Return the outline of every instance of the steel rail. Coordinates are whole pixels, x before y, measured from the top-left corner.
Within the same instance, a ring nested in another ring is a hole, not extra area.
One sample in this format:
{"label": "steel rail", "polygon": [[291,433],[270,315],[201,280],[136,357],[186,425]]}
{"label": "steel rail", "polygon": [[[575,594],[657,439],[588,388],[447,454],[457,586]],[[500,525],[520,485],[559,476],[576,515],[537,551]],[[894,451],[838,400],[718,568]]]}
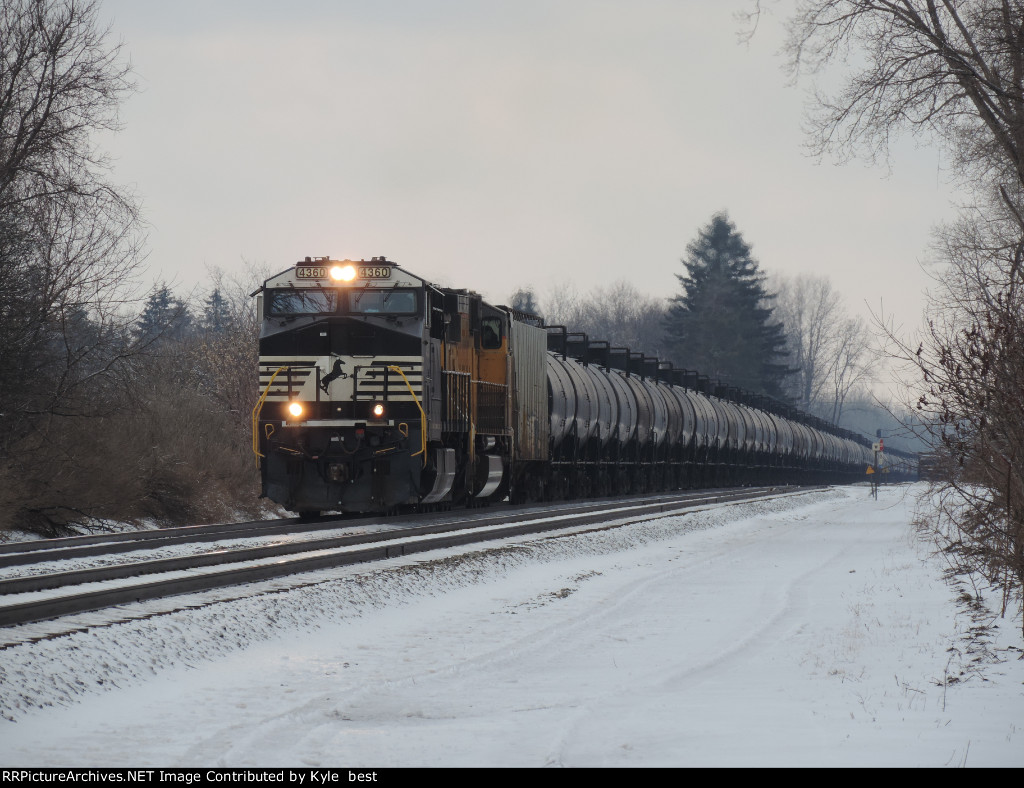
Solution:
{"label": "steel rail", "polygon": [[[394,558],[432,550],[529,534],[552,532],[614,520],[630,522],[679,513],[705,505],[779,495],[805,494],[815,488],[804,488],[798,491],[771,491],[718,493],[698,498],[630,505],[606,505],[602,510],[564,516],[553,523],[550,515],[530,519],[501,528],[481,529],[452,523],[359,536],[365,541],[385,542],[356,550],[280,560],[265,564],[197,574],[190,576],[8,605],[0,607],[0,626],[15,626],[125,604],[255,582],[305,572]],[[229,552],[229,561],[252,560],[237,557],[247,550]],[[410,540],[426,534],[436,534],[431,538]],[[309,552],[308,543],[301,552]]]}
{"label": "steel rail", "polygon": [[[157,573],[281,556],[393,539],[399,536],[415,536],[473,527],[484,527],[504,522],[510,523],[552,515],[550,511],[543,512],[533,511],[463,516],[432,525],[397,527],[393,530],[373,533],[364,532],[334,537],[251,547],[233,547],[206,553],[75,570],[45,573],[0,580],[0,596]],[[21,566],[48,561],[140,550],[138,546],[115,545],[116,549],[107,551],[95,546],[54,551],[46,556],[31,554],[30,560],[16,564]],[[162,540],[157,547],[185,543],[196,543],[224,538],[222,530],[211,534],[184,535]],[[606,510],[621,505],[634,505],[635,501],[617,502],[603,501],[575,507],[573,511],[577,513]],[[691,500],[706,493],[692,493],[687,495],[660,496],[648,502]],[[316,530],[337,529],[337,524],[321,524]],[[258,534],[256,530],[239,531],[242,537]],[[261,531],[281,532],[269,525]]]}
{"label": "steel rail", "polygon": [[200,526],[190,526],[144,531],[62,538],[51,544],[38,541],[18,543],[34,547],[0,554],[0,568],[94,556],[153,549],[183,543],[197,543],[277,533],[290,534],[351,527],[360,523],[377,522],[376,518],[362,518],[358,520],[336,520],[301,524],[295,517],[280,520]]}
{"label": "steel rail", "polygon": [[[0,543],[0,556],[12,555],[23,556],[37,553],[50,555],[59,550],[91,545],[115,545],[122,542],[141,542],[159,540],[179,535],[184,535],[197,540],[202,533],[218,534],[224,531],[251,529],[257,529],[265,524],[269,527],[279,527],[283,524],[299,523],[298,518],[285,518],[276,520],[264,520],[236,523],[228,523],[182,526],[133,531],[121,531],[14,542]],[[142,549],[133,546],[128,549]]]}
{"label": "steel rail", "polygon": [[[333,515],[314,521],[304,521],[297,518],[175,527],[8,543],[0,545],[0,568],[158,548],[176,544],[204,542],[263,535],[270,533],[294,534],[383,524],[379,515]],[[530,513],[535,507],[527,509],[499,505],[483,510],[467,510],[463,513],[446,512],[398,514],[387,518],[387,525],[400,525],[403,521],[454,517],[463,523],[504,517],[493,512],[513,511]],[[608,505],[609,500],[577,502],[554,502],[558,505],[573,505],[574,510],[581,511]],[[661,494],[656,496],[627,498],[622,501],[677,499],[681,493]],[[686,496],[709,494],[709,490],[682,492]],[[779,488],[722,488],[721,493],[735,489],[780,489]]]}

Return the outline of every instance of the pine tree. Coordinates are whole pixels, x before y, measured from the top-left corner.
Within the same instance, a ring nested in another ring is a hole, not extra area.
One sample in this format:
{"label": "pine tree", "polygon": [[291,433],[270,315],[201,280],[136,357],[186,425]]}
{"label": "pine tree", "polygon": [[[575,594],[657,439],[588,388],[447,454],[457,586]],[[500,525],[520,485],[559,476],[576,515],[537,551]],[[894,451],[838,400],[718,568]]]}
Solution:
{"label": "pine tree", "polygon": [[202,328],[211,333],[222,333],[231,325],[231,315],[229,306],[227,301],[221,293],[219,288],[215,288],[206,301],[202,321]]}
{"label": "pine tree", "polygon": [[522,312],[534,315],[540,315],[539,307],[536,301],[534,292],[532,287],[518,288],[512,295],[510,299],[510,305],[512,309]]}
{"label": "pine tree", "polygon": [[143,342],[151,342],[159,340],[179,340],[185,338],[192,326],[192,318],[187,305],[176,297],[165,284],[160,284],[151,293],[141,314],[136,322],[134,332],[137,339]]}
{"label": "pine tree", "polygon": [[764,276],[745,241],[724,212],[715,215],[710,222],[687,247],[687,256],[682,259],[687,274],[677,275],[684,292],[672,298],[665,322],[668,345],[677,364],[748,391],[782,398],[782,382],[791,371],[785,364],[786,340],[782,323],[772,322],[771,295],[764,290]]}

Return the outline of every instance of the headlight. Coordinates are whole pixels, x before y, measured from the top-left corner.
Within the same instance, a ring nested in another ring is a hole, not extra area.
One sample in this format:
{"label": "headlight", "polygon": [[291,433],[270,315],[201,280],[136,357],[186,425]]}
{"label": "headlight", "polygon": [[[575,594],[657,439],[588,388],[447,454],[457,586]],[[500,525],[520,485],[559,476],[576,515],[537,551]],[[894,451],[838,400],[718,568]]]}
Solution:
{"label": "headlight", "polygon": [[342,266],[338,265],[332,267],[330,270],[330,274],[331,278],[337,281],[352,281],[356,275],[355,267],[351,265],[346,265]]}
{"label": "headlight", "polygon": [[288,411],[291,416],[297,418],[301,416],[304,410],[302,404],[298,402],[291,402],[288,406]]}
{"label": "headlight", "polygon": [[374,404],[371,410],[373,417],[379,419],[384,417],[385,411],[385,406],[380,402]]}

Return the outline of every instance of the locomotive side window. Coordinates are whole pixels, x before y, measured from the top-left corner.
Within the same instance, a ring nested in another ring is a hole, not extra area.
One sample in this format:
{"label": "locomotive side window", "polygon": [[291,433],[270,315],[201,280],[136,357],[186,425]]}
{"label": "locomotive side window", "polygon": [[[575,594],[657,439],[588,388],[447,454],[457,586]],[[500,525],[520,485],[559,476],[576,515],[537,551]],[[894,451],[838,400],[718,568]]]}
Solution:
{"label": "locomotive side window", "polygon": [[502,344],[501,332],[502,322],[500,318],[485,318],[482,320],[481,349],[500,349]]}
{"label": "locomotive side window", "polygon": [[337,312],[338,296],[338,291],[334,290],[304,289],[273,289],[267,291],[267,315],[274,315],[319,314]]}
{"label": "locomotive side window", "polygon": [[361,290],[351,292],[350,297],[349,311],[354,314],[373,314],[377,313],[392,314],[418,314],[416,291],[410,290]]}
{"label": "locomotive side window", "polygon": [[441,294],[436,291],[428,291],[430,307],[429,313],[430,317],[430,336],[435,339],[443,339],[445,335],[445,316],[443,306],[443,298]]}

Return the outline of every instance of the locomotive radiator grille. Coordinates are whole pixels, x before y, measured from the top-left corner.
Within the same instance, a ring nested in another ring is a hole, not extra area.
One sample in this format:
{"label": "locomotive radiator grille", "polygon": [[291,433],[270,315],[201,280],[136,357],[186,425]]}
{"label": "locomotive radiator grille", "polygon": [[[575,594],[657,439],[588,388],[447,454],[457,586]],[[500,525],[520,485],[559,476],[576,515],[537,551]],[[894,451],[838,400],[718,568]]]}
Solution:
{"label": "locomotive radiator grille", "polygon": [[[261,356],[259,366],[259,391],[267,390],[266,400],[280,402],[298,398],[312,401],[369,400],[380,399],[399,402],[410,402],[423,398],[422,357],[377,358],[367,362],[347,356],[335,356],[313,359]],[[390,370],[389,366],[400,367],[405,377]],[[342,374],[339,380],[337,370]]]}
{"label": "locomotive radiator grille", "polygon": [[[444,370],[445,408],[443,426],[444,431],[468,431],[472,428],[479,433],[498,435],[507,434],[508,392],[508,385],[494,383],[472,379],[469,373],[450,370]],[[477,423],[473,424],[474,407]]]}
{"label": "locomotive radiator grille", "polygon": [[465,432],[469,430],[471,421],[470,386],[471,381],[469,373],[448,370],[444,370],[445,408],[443,427],[444,431],[458,431]]}
{"label": "locomotive radiator grille", "polygon": [[477,432],[489,434],[505,434],[508,403],[508,385],[480,381],[473,381],[477,394]]}
{"label": "locomotive radiator grille", "polygon": [[292,357],[260,357],[259,366],[259,390],[263,391],[277,370],[284,365],[289,368],[280,373],[275,379],[267,394],[266,401],[286,401],[299,395],[309,376],[315,372],[315,361],[311,359],[300,359]]}
{"label": "locomotive radiator grille", "polygon": [[[355,367],[354,379],[355,383],[354,396],[355,400],[374,400],[379,399],[398,402],[412,402],[414,398],[423,401],[423,379],[422,362],[418,360],[414,362],[405,359],[376,359],[370,364]],[[388,369],[389,366],[398,366],[406,377],[403,381],[402,376]],[[410,394],[409,385],[414,393]]]}

